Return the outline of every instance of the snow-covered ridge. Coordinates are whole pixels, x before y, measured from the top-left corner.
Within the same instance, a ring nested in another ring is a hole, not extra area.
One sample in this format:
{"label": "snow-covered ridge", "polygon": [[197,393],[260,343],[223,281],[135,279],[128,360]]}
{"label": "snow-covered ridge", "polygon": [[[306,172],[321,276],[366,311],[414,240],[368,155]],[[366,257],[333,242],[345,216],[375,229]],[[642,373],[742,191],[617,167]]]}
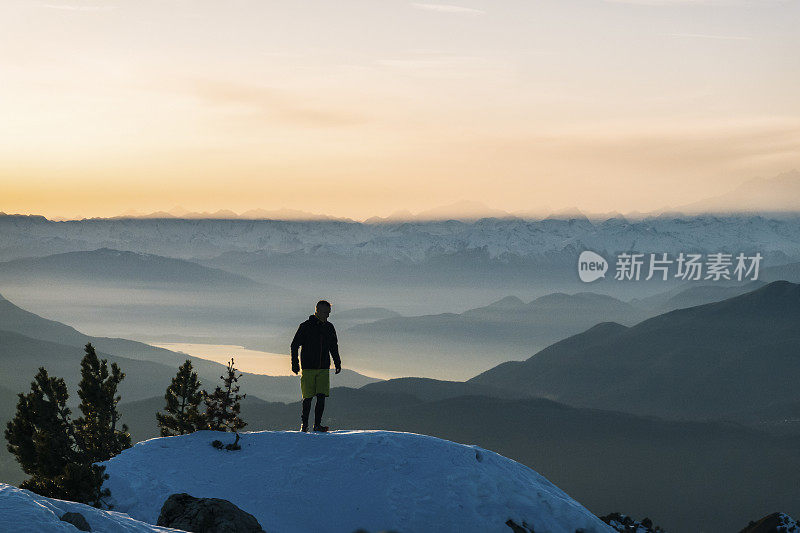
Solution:
{"label": "snow-covered ridge", "polygon": [[179,530],[169,528],[159,527],[136,520],[123,513],[97,509],[90,506],[78,503],[42,497],[34,493],[0,482],[0,530],[16,533],[74,533],[79,530],[70,523],[61,520],[62,516],[68,512],[81,514],[88,522],[93,531],[107,533],[157,533],[178,532]]}
{"label": "snow-covered ridge", "polygon": [[471,222],[456,221],[410,222],[374,225],[354,222],[322,221],[140,219],[100,219],[54,222],[42,217],[0,216],[0,260],[70,251],[91,250],[103,247],[144,252],[185,259],[200,258],[210,259],[221,254],[236,252],[261,252],[266,255],[288,253],[333,254],[345,257],[378,256],[405,262],[421,262],[431,257],[483,249],[492,258],[534,258],[587,248],[596,251],[684,252],[703,250],[710,252],[781,252],[791,260],[800,259],[800,215],[769,219],[758,215],[738,216],[656,217],[633,221],[622,218],[610,218],[601,222],[585,218],[532,220],[487,218]]}
{"label": "snow-covered ridge", "polygon": [[336,431],[326,434],[307,434],[294,431],[266,431],[242,433],[241,450],[219,450],[211,446],[212,440],[233,441],[233,434],[207,431],[176,437],[157,438],[142,442],[104,463],[110,476],[105,485],[111,490],[113,507],[139,520],[155,524],[163,502],[173,493],[187,492],[193,496],[223,498],[256,517],[264,530],[278,533],[309,532],[350,532],[363,528],[369,531],[392,530],[403,532],[448,531],[491,533],[510,533],[508,519],[538,531],[573,533],[580,528],[587,533],[612,532],[611,528],[538,473],[510,459],[484,449],[419,434],[377,431]]}

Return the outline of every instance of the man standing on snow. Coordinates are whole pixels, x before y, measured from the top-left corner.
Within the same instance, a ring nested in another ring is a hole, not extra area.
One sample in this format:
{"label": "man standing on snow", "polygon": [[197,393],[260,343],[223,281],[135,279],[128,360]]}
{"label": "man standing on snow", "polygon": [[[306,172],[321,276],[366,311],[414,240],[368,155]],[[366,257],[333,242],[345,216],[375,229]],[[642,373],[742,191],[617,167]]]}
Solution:
{"label": "man standing on snow", "polygon": [[[325,300],[320,300],[316,305],[315,313],[300,325],[291,343],[291,357],[292,371],[296,374],[302,370],[301,379],[302,409],[301,422],[301,431],[308,432],[308,420],[312,399],[316,396],[314,431],[323,432],[328,431],[328,426],[320,425],[325,404],[325,398],[329,396],[330,386],[329,372],[331,356],[334,362],[336,375],[341,372],[341,363],[338,348],[338,341],[334,327],[328,320],[331,310],[331,304]],[[300,354],[298,362],[298,350],[301,346]]]}

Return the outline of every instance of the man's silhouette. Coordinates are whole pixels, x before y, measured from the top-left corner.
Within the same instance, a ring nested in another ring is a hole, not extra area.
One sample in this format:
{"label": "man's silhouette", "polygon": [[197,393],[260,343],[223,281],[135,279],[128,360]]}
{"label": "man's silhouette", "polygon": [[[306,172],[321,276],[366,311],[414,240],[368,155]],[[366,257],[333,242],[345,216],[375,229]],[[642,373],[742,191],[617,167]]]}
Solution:
{"label": "man's silhouette", "polygon": [[[330,303],[321,299],[316,305],[316,312],[300,325],[291,343],[291,357],[292,371],[296,374],[302,370],[301,379],[302,407],[301,422],[301,431],[308,432],[308,420],[312,399],[316,395],[315,418],[313,431],[327,431],[328,427],[321,424],[325,403],[325,398],[329,396],[330,386],[329,372],[331,356],[334,362],[336,375],[341,371],[341,363],[338,348],[338,341],[333,324],[327,320],[331,310]],[[300,353],[298,363],[298,350],[301,346]]]}

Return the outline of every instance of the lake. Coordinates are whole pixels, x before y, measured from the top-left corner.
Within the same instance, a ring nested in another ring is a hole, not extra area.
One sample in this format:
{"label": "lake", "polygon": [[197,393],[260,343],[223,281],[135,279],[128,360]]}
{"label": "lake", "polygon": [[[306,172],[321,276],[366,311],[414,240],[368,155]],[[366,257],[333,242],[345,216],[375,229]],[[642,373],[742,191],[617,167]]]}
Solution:
{"label": "lake", "polygon": [[186,354],[195,357],[225,364],[233,357],[235,368],[240,371],[250,373],[277,376],[293,375],[291,371],[290,355],[273,353],[249,349],[235,345],[223,345],[192,343],[151,343],[151,345]]}

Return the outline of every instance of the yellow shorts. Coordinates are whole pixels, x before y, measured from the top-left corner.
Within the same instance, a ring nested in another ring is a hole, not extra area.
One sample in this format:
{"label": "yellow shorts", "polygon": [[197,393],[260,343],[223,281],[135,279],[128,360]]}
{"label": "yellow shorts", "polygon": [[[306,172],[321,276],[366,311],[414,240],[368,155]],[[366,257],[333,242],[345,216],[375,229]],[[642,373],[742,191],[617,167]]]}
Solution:
{"label": "yellow shorts", "polygon": [[300,379],[302,398],[310,398],[318,394],[323,394],[329,397],[330,387],[330,369],[326,368],[322,369],[301,369],[301,381]]}

